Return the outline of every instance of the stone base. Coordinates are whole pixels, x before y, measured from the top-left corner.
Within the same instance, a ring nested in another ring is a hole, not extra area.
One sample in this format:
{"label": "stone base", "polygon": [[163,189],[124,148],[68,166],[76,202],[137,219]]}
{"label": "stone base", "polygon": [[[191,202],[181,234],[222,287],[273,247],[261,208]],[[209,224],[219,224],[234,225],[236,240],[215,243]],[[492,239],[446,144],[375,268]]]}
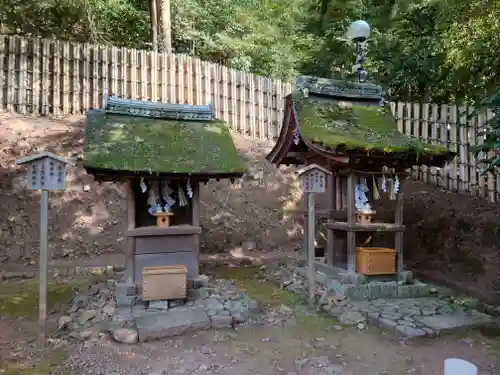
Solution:
{"label": "stone base", "polygon": [[128,289],[121,283],[120,287],[115,289],[116,311],[112,318],[113,323],[119,327],[135,327],[138,333],[138,337],[141,342],[180,335],[198,330],[230,328],[237,324],[245,323],[251,314],[258,312],[259,308],[257,302],[251,299],[244,293],[237,292],[233,282],[228,282],[228,285],[221,287],[210,286],[205,278],[198,278],[195,289],[188,289],[188,300],[175,300],[143,301],[140,295],[127,295]]}
{"label": "stone base", "polygon": [[146,314],[141,314],[135,321],[140,342],[150,341],[167,337],[178,336],[187,333],[199,330],[204,330],[209,329],[211,325],[210,320],[203,307],[174,309],[170,311]]}
{"label": "stone base", "polygon": [[[343,294],[347,298],[353,300],[368,300],[382,298],[413,298],[426,297],[431,294],[431,287],[427,284],[416,281],[413,281],[409,271],[400,276],[406,281],[369,281],[365,278],[361,284],[359,278],[365,275],[353,274],[343,277],[343,273],[336,274],[338,278],[319,272],[316,275],[316,282],[328,290],[328,292]],[[307,278],[308,274],[307,268],[303,267],[296,267],[295,270],[298,275]],[[356,279],[357,277],[359,281],[354,283],[348,282]]]}

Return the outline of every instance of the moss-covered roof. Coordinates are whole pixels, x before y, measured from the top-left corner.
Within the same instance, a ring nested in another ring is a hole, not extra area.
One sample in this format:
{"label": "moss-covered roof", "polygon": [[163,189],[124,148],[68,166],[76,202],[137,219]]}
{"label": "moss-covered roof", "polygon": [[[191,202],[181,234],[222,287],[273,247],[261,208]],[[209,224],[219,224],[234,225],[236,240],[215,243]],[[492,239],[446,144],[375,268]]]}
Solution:
{"label": "moss-covered roof", "polygon": [[242,160],[235,147],[232,137],[226,124],[218,120],[208,121],[181,121],[116,114],[111,114],[104,111],[92,111],[88,114],[85,132],[84,157],[84,167],[88,169],[95,169],[125,172],[138,172],[184,174],[222,175],[227,174],[241,174],[245,172],[245,167]]}
{"label": "moss-covered roof", "polygon": [[412,138],[401,133],[397,128],[396,122],[389,107],[382,107],[378,105],[365,105],[359,102],[342,102],[330,99],[309,96],[305,97],[294,98],[294,106],[299,117],[301,137],[325,149],[340,149],[345,151],[380,152],[388,154],[414,154],[418,156],[445,156],[452,153],[444,147],[428,144],[416,138]]}

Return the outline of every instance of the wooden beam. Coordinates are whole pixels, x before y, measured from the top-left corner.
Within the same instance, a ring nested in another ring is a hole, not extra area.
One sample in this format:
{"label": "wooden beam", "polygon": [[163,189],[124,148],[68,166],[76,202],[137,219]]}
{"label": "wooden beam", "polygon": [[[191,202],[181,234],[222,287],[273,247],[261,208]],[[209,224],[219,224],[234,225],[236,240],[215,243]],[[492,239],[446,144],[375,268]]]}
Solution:
{"label": "wooden beam", "polygon": [[335,221],[331,221],[327,223],[327,228],[331,228],[332,230],[341,231],[366,232],[402,232],[405,230],[405,226],[401,224],[385,223],[380,223],[358,224],[350,224],[347,222]]}

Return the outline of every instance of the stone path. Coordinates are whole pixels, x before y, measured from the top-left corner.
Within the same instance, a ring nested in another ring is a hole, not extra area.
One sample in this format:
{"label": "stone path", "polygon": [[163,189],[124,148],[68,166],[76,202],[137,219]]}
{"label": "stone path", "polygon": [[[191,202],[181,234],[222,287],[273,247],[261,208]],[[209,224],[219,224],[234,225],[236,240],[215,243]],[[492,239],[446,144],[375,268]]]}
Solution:
{"label": "stone path", "polygon": [[[500,307],[489,306],[488,314],[480,312],[476,309],[476,302],[464,304],[452,299],[449,294],[440,295],[438,290],[420,282],[411,280],[406,284],[402,282],[383,283],[377,282],[368,284],[364,289],[357,287],[343,284],[318,271],[317,276],[317,286],[318,308],[339,319],[342,324],[355,325],[362,329],[367,324],[373,325],[389,331],[396,335],[409,338],[422,337],[433,337],[442,333],[489,325],[494,321],[491,315],[500,316]],[[307,289],[307,279],[303,276],[308,274],[304,268],[283,264],[277,267],[271,267],[263,266],[262,276],[279,281],[287,290],[305,296]],[[370,290],[377,291],[376,295],[387,294],[390,298],[370,298]],[[408,290],[413,290],[418,293],[418,298],[401,298],[409,295]],[[349,291],[355,289],[355,294]]]}
{"label": "stone path", "polygon": [[[454,306],[444,299],[430,297],[426,298],[393,299],[391,300],[377,299],[370,301],[360,301],[348,303],[342,308],[344,312],[339,315],[341,322],[358,313],[371,324],[384,329],[393,331],[399,335],[412,338],[416,337],[433,336],[458,329],[464,329],[487,325],[492,322],[492,318],[475,310],[465,310],[458,306]],[[325,306],[326,310],[334,315],[338,313],[335,308],[331,309]]]}

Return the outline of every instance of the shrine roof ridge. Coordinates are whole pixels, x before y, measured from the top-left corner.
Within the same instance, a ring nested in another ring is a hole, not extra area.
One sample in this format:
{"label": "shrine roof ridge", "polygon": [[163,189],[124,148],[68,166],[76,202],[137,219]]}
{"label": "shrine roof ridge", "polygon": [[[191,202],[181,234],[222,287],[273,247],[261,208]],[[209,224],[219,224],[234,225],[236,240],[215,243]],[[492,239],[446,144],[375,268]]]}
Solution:
{"label": "shrine roof ridge", "polygon": [[140,100],[123,99],[116,96],[109,96],[105,95],[104,102],[104,112],[110,113],[162,119],[201,121],[209,121],[214,120],[212,105],[201,105],[179,104],[166,103]]}
{"label": "shrine roof ridge", "polygon": [[309,76],[299,76],[296,80],[296,88],[299,90],[307,89],[309,93],[332,97],[337,97],[357,99],[383,99],[383,93],[382,86],[371,83],[362,83],[333,79]]}

